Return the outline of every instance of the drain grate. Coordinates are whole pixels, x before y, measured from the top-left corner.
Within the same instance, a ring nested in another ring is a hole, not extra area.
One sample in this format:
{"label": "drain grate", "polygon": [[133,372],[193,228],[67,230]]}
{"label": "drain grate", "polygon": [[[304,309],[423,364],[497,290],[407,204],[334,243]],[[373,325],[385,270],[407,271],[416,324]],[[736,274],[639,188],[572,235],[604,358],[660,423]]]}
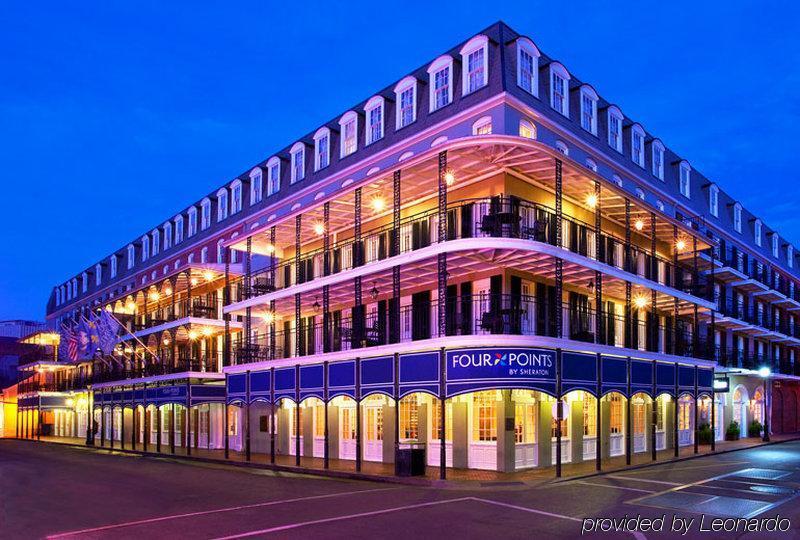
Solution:
{"label": "drain grate", "polygon": [[790,471],[777,470],[773,469],[755,468],[748,468],[733,473],[727,476],[766,480],[775,480],[791,475]]}
{"label": "drain grate", "polygon": [[792,495],[796,493],[796,491],[792,489],[778,486],[764,485],[751,485],[749,489],[756,492],[769,494],[788,495]]}

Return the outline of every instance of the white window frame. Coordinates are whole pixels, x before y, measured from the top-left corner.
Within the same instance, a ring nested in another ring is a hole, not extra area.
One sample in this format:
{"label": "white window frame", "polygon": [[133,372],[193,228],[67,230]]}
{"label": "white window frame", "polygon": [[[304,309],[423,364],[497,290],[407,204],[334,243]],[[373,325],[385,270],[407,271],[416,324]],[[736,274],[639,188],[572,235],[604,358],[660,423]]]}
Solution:
{"label": "white window frame", "polygon": [[[325,168],[330,165],[330,131],[326,126],[317,130],[313,137],[314,141],[314,154],[315,158],[314,163],[314,170],[318,171]],[[323,155],[325,159],[323,163]]]}
{"label": "white window frame", "polygon": [[84,293],[88,292],[88,272],[84,271],[81,276],[81,289],[82,293]]}
{"label": "white window frame", "polygon": [[[448,55],[443,55],[438,58],[428,67],[427,71],[429,75],[429,111],[433,112],[445,107],[453,102],[453,58]],[[448,83],[447,88],[447,102],[437,106],[436,97],[436,75],[444,70],[447,70]]]}
{"label": "white window frame", "polygon": [[163,235],[164,233],[163,249],[166,250],[171,248],[173,244],[173,235],[172,224],[168,221],[162,225]]}
{"label": "white window frame", "polygon": [[[487,115],[480,118],[473,123],[472,130],[472,135],[490,135],[492,132],[492,117]],[[488,133],[482,133],[480,132],[488,126]]]}
{"label": "white window frame", "polygon": [[208,229],[211,225],[211,200],[207,197],[202,200],[200,204],[201,208],[200,225],[200,230],[202,231]]}
{"label": "white window frame", "polygon": [[216,194],[217,200],[217,222],[220,222],[228,218],[228,211],[229,205],[227,188],[222,187],[218,190]]}
{"label": "white window frame", "polygon": [[[380,140],[384,137],[385,131],[385,99],[381,96],[373,96],[366,104],[364,108],[365,120],[366,127],[364,136],[365,140],[364,145],[367,146]],[[373,127],[372,112],[379,108],[379,128],[378,133],[373,134]]]}
{"label": "white window frame", "polygon": [[[358,114],[354,111],[348,111],[339,119],[340,133],[340,159],[355,153],[358,149]],[[352,123],[353,131],[352,135],[347,135],[348,126]]]}
{"label": "white window frame", "polygon": [[[538,86],[539,82],[538,71],[538,63],[541,55],[538,49],[529,38],[522,37],[517,39],[517,85],[525,91],[538,98]],[[531,86],[529,90],[523,83],[523,76],[522,63],[523,53],[528,54],[531,58],[532,69],[531,78]]]}
{"label": "white window frame", "polygon": [[132,269],[135,264],[135,247],[132,243],[127,246],[127,269]]}
{"label": "white window frame", "polygon": [[268,197],[280,191],[280,170],[281,166],[280,159],[276,156],[269,159],[266,164],[267,174],[267,197]]}
{"label": "white window frame", "polygon": [[102,266],[99,262],[95,266],[95,285],[99,287],[102,283]]}
{"label": "white window frame", "polygon": [[260,167],[256,167],[249,173],[250,183],[250,207],[260,202],[263,198],[263,172]]}
{"label": "white window frame", "polygon": [[150,255],[154,257],[160,253],[161,242],[160,241],[160,233],[159,229],[154,229],[151,233],[152,246]]}
{"label": "white window frame", "polygon": [[591,158],[587,158],[585,162],[586,167],[594,172],[597,172],[597,165],[595,161]]}
{"label": "white window frame", "polygon": [[771,239],[772,245],[772,251],[773,257],[778,258],[779,258],[779,237],[777,233],[773,231],[771,234],[772,234],[772,241]]}
{"label": "white window frame", "polygon": [[787,253],[787,264],[789,268],[793,268],[794,264],[793,259],[794,258],[793,251],[793,245],[789,244],[786,251]]}
{"label": "white window frame", "polygon": [[[631,129],[631,159],[638,165],[643,168],[645,167],[645,130],[638,124],[634,124]],[[637,136],[639,143],[637,152]]]}
{"label": "white window frame", "polygon": [[679,188],[680,192],[683,196],[687,198],[691,198],[691,167],[686,161],[682,161],[679,165]]}
{"label": "white window frame", "polygon": [[117,255],[115,254],[111,256],[110,256],[109,260],[110,270],[110,277],[114,279],[117,275],[118,269],[118,264]]}
{"label": "white window frame", "polygon": [[567,145],[563,141],[559,140],[555,142],[555,146],[556,150],[563,154],[565,156],[569,156],[569,149]]}
{"label": "white window frame", "polygon": [[[569,118],[569,93],[569,82],[571,78],[570,74],[564,66],[557,62],[552,62],[549,69],[550,75],[550,104],[552,109],[566,117]],[[560,79],[563,81],[563,86],[562,107],[558,108],[556,100],[556,81]]]}
{"label": "white window frame", "polygon": [[[595,135],[597,134],[597,106],[599,99],[598,95],[592,87],[588,85],[583,85],[580,90],[580,122],[583,129]],[[587,117],[587,111],[589,126],[584,125],[584,121]],[[590,101],[588,112],[586,101]]]}
{"label": "white window frame", "polygon": [[[396,130],[401,129],[415,122],[417,118],[417,79],[411,75],[401,80],[394,88],[395,98],[395,104]],[[402,100],[404,94],[409,91],[411,92],[411,118],[408,122],[404,122]]]}
{"label": "white window frame", "polygon": [[142,247],[141,257],[141,261],[144,262],[149,259],[150,241],[149,236],[146,234],[141,237]]}
{"label": "white window frame", "polygon": [[639,199],[644,200],[646,199],[646,195],[643,189],[639,187],[636,187],[635,190],[636,195]]}
{"label": "white window frame", "polygon": [[757,218],[754,222],[754,236],[755,244],[760,247],[762,246],[763,225],[761,220]]}
{"label": "white window frame", "polygon": [[219,239],[217,243],[217,245],[216,262],[221,264],[224,263],[224,239]]}
{"label": "white window frame", "polygon": [[243,185],[241,179],[235,179],[230,185],[230,216],[241,212],[243,205]]}
{"label": "white window frame", "polygon": [[[297,142],[292,147],[290,151],[290,167],[291,173],[290,182],[292,185],[304,179],[305,177],[305,145],[301,142]],[[295,166],[299,164],[300,165],[299,169]],[[298,155],[300,159],[298,160]]]}
{"label": "white window frame", "polygon": [[654,140],[651,147],[652,157],[651,155],[652,163],[652,174],[660,180],[664,181],[664,169],[665,147],[659,140]]}
{"label": "white window frame", "polygon": [[528,139],[535,140],[537,135],[536,126],[532,121],[525,119],[520,119],[519,126],[519,136]]}
{"label": "white window frame", "polygon": [[[478,35],[469,40],[462,48],[460,52],[462,63],[462,96],[465,96],[483,88],[488,84],[488,38],[484,35]],[[482,57],[481,60],[482,66],[479,67],[480,71],[480,79],[473,88],[470,88],[470,84],[469,57],[481,50]]]}
{"label": "white window frame", "polygon": [[734,230],[739,233],[743,232],[742,231],[742,205],[738,202],[736,202],[733,207],[733,218]]}
{"label": "white window frame", "polygon": [[205,246],[201,248],[201,252],[200,263],[204,264],[208,263],[208,248],[209,247]]}
{"label": "white window frame", "polygon": [[[609,145],[618,152],[622,153],[623,149],[622,129],[624,117],[619,109],[615,106],[610,106],[607,111],[608,131],[608,136],[607,140]],[[614,124],[613,120],[616,120],[616,129],[614,129]]]}
{"label": "white window frame", "polygon": [[708,200],[710,214],[715,217],[719,217],[719,189],[717,185],[711,184],[709,187],[709,202]]}

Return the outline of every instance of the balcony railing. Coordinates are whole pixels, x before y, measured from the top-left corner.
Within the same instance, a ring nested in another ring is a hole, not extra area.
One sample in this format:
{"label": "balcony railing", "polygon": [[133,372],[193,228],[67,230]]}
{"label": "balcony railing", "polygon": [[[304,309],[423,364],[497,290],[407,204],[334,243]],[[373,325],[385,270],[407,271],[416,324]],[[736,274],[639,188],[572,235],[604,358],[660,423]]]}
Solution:
{"label": "balcony railing", "polygon": [[157,309],[152,309],[144,313],[133,315],[126,315],[118,314],[117,317],[130,332],[141,331],[189,317],[205,319],[222,319],[222,299],[204,297],[185,299],[172,303],[167,300],[160,301]]}
{"label": "balcony railing", "polygon": [[[513,238],[530,240],[556,245],[556,214],[552,208],[515,197],[499,197],[463,200],[449,204],[447,212],[447,240],[470,238]],[[659,255],[650,254],[650,249],[632,243],[626,255],[625,239],[606,232],[601,233],[598,252],[596,245],[593,225],[568,216],[562,216],[562,248],[647,279],[701,297],[710,297],[706,278],[696,275],[690,267]],[[425,248],[438,241],[438,214],[435,208],[402,219],[399,228],[399,248],[395,245],[393,225],[389,224],[365,232],[359,243],[353,238],[337,241],[328,252],[330,273],[335,274],[392,256]],[[236,283],[232,298],[239,301],[310,281],[324,275],[324,249],[318,249],[301,255],[298,267],[294,258],[287,254],[284,260],[276,264],[274,270],[268,267],[254,272],[247,287],[247,277]]]}
{"label": "balcony railing", "polygon": [[189,372],[218,372],[222,357],[222,351],[215,351],[193,358],[180,358],[176,360],[163,360],[159,363],[151,361],[133,368],[128,366],[102,367],[96,366],[92,376],[87,382],[94,384],[106,382],[120,381],[131,379]]}

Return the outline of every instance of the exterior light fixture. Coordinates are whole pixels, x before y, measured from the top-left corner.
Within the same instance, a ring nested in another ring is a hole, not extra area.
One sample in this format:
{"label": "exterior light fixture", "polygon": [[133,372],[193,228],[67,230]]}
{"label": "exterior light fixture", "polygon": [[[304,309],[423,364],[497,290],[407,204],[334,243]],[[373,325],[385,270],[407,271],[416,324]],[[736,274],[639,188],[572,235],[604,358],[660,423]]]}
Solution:
{"label": "exterior light fixture", "polygon": [[763,366],[758,369],[758,375],[763,378],[768,378],[771,374],[771,369],[767,366]]}
{"label": "exterior light fixture", "polygon": [[274,253],[275,251],[275,246],[272,244],[267,244],[266,248],[265,248],[267,253],[270,254]]}
{"label": "exterior light fixture", "polygon": [[386,201],[382,196],[376,195],[371,200],[371,206],[374,212],[378,213],[383,211],[386,207]]}
{"label": "exterior light fixture", "polygon": [[208,327],[204,327],[202,330],[202,335],[207,337],[211,335],[212,333],[212,332],[211,328]]}
{"label": "exterior light fixture", "polygon": [[193,341],[197,339],[199,337],[197,332],[195,330],[191,330],[188,334],[189,339]]}
{"label": "exterior light fixture", "polygon": [[675,246],[677,250],[677,251],[681,252],[682,251],[686,248],[686,244],[685,240],[681,239],[679,239],[678,241],[677,239]]}
{"label": "exterior light fixture", "polygon": [[158,301],[160,296],[158,292],[154,291],[150,293],[149,293],[148,297],[150,301],[154,302]]}
{"label": "exterior light fixture", "polygon": [[207,281],[209,282],[213,280],[215,276],[213,272],[209,270],[205,270],[203,274],[203,278]]}
{"label": "exterior light fixture", "polygon": [[314,224],[313,229],[315,233],[319,236],[323,235],[325,232],[325,227],[323,223],[319,222],[318,222]]}
{"label": "exterior light fixture", "polygon": [[127,347],[124,349],[124,353],[129,354],[130,354],[134,351],[133,350],[131,347]]}
{"label": "exterior light fixture", "polygon": [[318,313],[320,309],[320,305],[318,299],[318,297],[315,297],[315,302],[314,300],[313,307],[314,311]]}
{"label": "exterior light fixture", "polygon": [[445,172],[444,177],[445,184],[448,186],[452,186],[454,184],[455,180],[455,176],[452,170],[449,170]]}
{"label": "exterior light fixture", "polygon": [[596,207],[598,203],[598,198],[596,194],[592,193],[586,197],[586,203],[589,208],[592,209],[596,208]]}
{"label": "exterior light fixture", "polygon": [[266,324],[271,324],[274,320],[274,314],[271,312],[265,312],[262,318]]}
{"label": "exterior light fixture", "polygon": [[642,309],[646,307],[649,303],[649,302],[648,298],[644,295],[637,295],[633,300],[633,302],[634,306],[638,309]]}
{"label": "exterior light fixture", "polygon": [[377,287],[377,282],[373,282],[373,287],[370,291],[371,296],[373,300],[376,300],[379,294],[379,291]]}
{"label": "exterior light fixture", "polygon": [[173,291],[174,290],[170,287],[167,287],[164,292],[165,292],[166,295],[172,295]]}
{"label": "exterior light fixture", "polygon": [[169,346],[170,342],[171,341],[167,338],[165,338],[163,339],[163,343],[165,346]]}
{"label": "exterior light fixture", "polygon": [[196,286],[199,282],[197,278],[196,277],[192,277],[190,280],[190,284],[193,286]]}
{"label": "exterior light fixture", "polygon": [[639,220],[636,220],[634,226],[637,231],[642,231],[644,227],[644,223],[641,219],[637,219]]}

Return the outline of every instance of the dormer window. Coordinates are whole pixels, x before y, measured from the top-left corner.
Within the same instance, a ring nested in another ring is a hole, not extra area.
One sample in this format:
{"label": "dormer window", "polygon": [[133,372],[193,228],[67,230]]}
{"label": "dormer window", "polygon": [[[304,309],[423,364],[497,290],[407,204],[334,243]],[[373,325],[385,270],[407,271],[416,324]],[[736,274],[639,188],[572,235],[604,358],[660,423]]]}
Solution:
{"label": "dormer window", "polygon": [[580,91],[581,102],[580,103],[581,125],[584,130],[596,135],[597,131],[597,107],[598,97],[595,91],[588,85],[584,85]]}
{"label": "dormer window", "polygon": [[716,185],[712,184],[709,188],[709,211],[712,216],[718,217],[719,197],[719,189]]}
{"label": "dormer window", "polygon": [[162,228],[164,235],[164,250],[168,249],[172,246],[173,236],[172,223],[168,222],[163,224]]}
{"label": "dormer window", "polygon": [[135,262],[135,248],[133,244],[129,244],[127,247],[127,269],[133,269]]}
{"label": "dormer window", "polygon": [[184,229],[184,219],[182,215],[180,215],[174,218],[174,228],[175,232],[174,236],[174,240],[175,246],[183,241]]}
{"label": "dormer window", "polygon": [[622,128],[623,118],[622,114],[617,107],[611,106],[608,110],[608,143],[612,148],[621,153],[622,151]]}
{"label": "dormer window", "polygon": [[462,95],[466,95],[483,87],[487,84],[488,62],[488,37],[480,35],[471,39],[460,51],[464,68],[462,71]]}
{"label": "dormer window", "polygon": [[733,207],[733,218],[734,228],[736,232],[741,233],[742,231],[742,208],[741,204],[737,202]]}
{"label": "dormer window", "polygon": [[157,256],[160,251],[160,232],[158,229],[154,229],[151,234],[152,242],[152,248],[151,252],[152,256]]}
{"label": "dormer window", "polygon": [[430,111],[432,112],[441,108],[451,103],[453,94],[452,83],[452,77],[453,59],[448,55],[444,55],[433,62],[428,68],[430,95]]}
{"label": "dormer window", "polygon": [[100,286],[102,282],[102,265],[100,264],[96,264],[95,269],[95,278],[96,286]]}
{"label": "dormer window", "polygon": [[116,255],[112,255],[109,260],[110,268],[110,277],[114,279],[117,275],[117,257]]}
{"label": "dormer window", "polygon": [[81,289],[82,293],[87,293],[88,291],[88,283],[89,285],[88,273],[84,271],[81,276]]}
{"label": "dormer window", "polygon": [[641,167],[645,167],[644,154],[644,149],[645,133],[643,129],[640,125],[636,124],[631,128],[631,157],[634,162]]}
{"label": "dormer window", "polygon": [[220,222],[228,217],[228,193],[226,188],[221,188],[217,193],[217,222]]}
{"label": "dormer window", "polygon": [[384,98],[377,96],[370,99],[365,107],[365,111],[367,126],[365,137],[365,146],[373,143],[383,138],[384,132]]}
{"label": "dormer window", "polygon": [[754,239],[757,246],[762,246],[762,223],[760,219],[756,219],[754,223]]}
{"label": "dormer window", "polygon": [[270,196],[276,193],[280,190],[280,161],[278,157],[273,157],[266,163],[267,173],[267,196]]}
{"label": "dormer window", "polygon": [[793,268],[793,262],[794,258],[793,253],[793,246],[788,244],[787,249],[787,264],[789,268]]}
{"label": "dormer window", "polygon": [[687,198],[691,198],[691,168],[687,162],[684,161],[679,164],[679,187],[681,194]]}
{"label": "dormer window", "polygon": [[340,157],[344,157],[354,153],[357,149],[357,137],[358,119],[357,114],[353,111],[349,111],[339,120],[341,137],[340,148]]}
{"label": "dormer window", "polygon": [[400,129],[412,123],[416,120],[417,109],[416,102],[416,96],[417,80],[413,77],[409,76],[400,81],[394,89],[395,95],[396,109],[395,113],[396,119],[396,129]]}
{"label": "dormer window", "polygon": [[146,261],[149,257],[150,244],[150,240],[148,235],[144,235],[141,239],[142,246],[142,250],[141,257],[142,262]]}
{"label": "dormer window", "polygon": [[211,200],[205,197],[201,203],[201,230],[205,230],[210,227],[211,223]]}
{"label": "dormer window", "polygon": [[260,202],[263,198],[263,186],[262,171],[259,166],[251,171],[250,176],[250,206]]}
{"label": "dormer window", "polygon": [[330,131],[326,128],[321,128],[314,134],[315,158],[315,171],[318,171],[327,167],[330,162]]}
{"label": "dormer window", "polygon": [[519,38],[517,41],[517,82],[518,86],[530,94],[538,97],[538,61],[540,54],[535,45],[528,38]]}
{"label": "dormer window", "polygon": [[230,214],[236,214],[242,210],[242,181],[238,179],[233,181],[230,187],[231,191],[231,207]]}
{"label": "dormer window", "polygon": [[771,236],[772,244],[772,251],[773,257],[778,258],[779,256],[779,238],[777,233],[776,232],[772,232],[772,238]]}
{"label": "dormer window", "polygon": [[291,160],[291,174],[290,183],[293,184],[304,179],[305,171],[305,145],[299,141],[292,148],[290,152]]}
{"label": "dormer window", "polygon": [[550,64],[550,103],[552,108],[564,116],[569,117],[569,103],[568,84],[570,76],[567,70],[560,63],[554,62]]}
{"label": "dormer window", "polygon": [[664,156],[665,148],[660,141],[657,140],[652,143],[652,174],[662,181],[664,180]]}

